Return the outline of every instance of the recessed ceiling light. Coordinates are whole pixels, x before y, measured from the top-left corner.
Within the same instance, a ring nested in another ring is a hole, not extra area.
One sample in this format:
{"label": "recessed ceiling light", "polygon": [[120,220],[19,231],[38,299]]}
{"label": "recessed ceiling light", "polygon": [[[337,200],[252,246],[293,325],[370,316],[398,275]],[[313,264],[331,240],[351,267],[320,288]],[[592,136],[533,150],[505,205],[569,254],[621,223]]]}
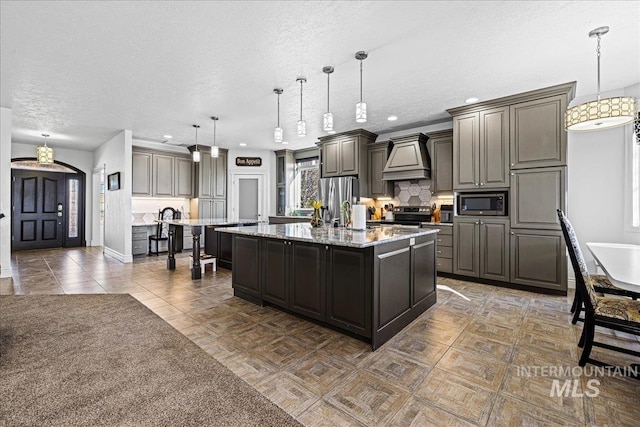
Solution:
{"label": "recessed ceiling light", "polygon": [[164,138],[168,139],[172,139],[172,136],[170,135],[163,135]]}
{"label": "recessed ceiling light", "polygon": [[242,147],[244,147],[248,145],[245,143],[242,143],[238,144]]}
{"label": "recessed ceiling light", "polygon": [[287,145],[290,144],[286,141],[282,141],[281,145],[282,144],[283,145]]}
{"label": "recessed ceiling light", "polygon": [[390,115],[388,118],[388,121],[395,121],[399,118],[398,117],[394,115]]}
{"label": "recessed ceiling light", "polygon": [[331,130],[326,132],[329,134],[334,134],[337,132],[335,130]]}
{"label": "recessed ceiling light", "polygon": [[476,97],[471,97],[467,99],[466,98],[465,103],[473,103],[478,101],[479,99]]}

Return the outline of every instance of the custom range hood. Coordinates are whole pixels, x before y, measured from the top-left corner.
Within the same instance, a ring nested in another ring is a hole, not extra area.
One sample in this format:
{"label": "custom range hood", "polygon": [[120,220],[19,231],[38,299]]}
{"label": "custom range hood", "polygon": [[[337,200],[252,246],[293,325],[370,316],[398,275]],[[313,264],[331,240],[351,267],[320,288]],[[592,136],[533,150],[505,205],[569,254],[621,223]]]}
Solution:
{"label": "custom range hood", "polygon": [[424,134],[418,133],[414,134],[390,139],[393,147],[385,166],[383,170],[383,180],[390,181],[417,179],[430,179],[431,175],[430,166],[430,157],[426,145],[428,137]]}

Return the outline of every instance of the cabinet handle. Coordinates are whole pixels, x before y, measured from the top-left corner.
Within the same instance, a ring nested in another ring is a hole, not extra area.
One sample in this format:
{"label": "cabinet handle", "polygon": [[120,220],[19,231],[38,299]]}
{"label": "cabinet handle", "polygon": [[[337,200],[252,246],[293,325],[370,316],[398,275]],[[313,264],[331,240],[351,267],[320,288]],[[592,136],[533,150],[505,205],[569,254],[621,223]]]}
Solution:
{"label": "cabinet handle", "polygon": [[443,251],[440,250],[438,250],[437,253],[439,254]]}
{"label": "cabinet handle", "polygon": [[328,246],[325,246],[325,250],[328,250]]}
{"label": "cabinet handle", "polygon": [[514,166],[516,164],[512,163],[511,162],[511,166]]}
{"label": "cabinet handle", "polygon": [[480,224],[483,225],[484,225],[484,222],[481,221]]}
{"label": "cabinet handle", "polygon": [[512,173],[511,172],[510,176],[514,176],[516,174]]}
{"label": "cabinet handle", "polygon": [[476,186],[480,185],[476,182],[475,185]]}
{"label": "cabinet handle", "polygon": [[477,225],[480,223],[477,221],[475,221],[475,224]]}
{"label": "cabinet handle", "polygon": [[441,242],[443,240],[441,239],[437,239],[438,242]]}
{"label": "cabinet handle", "polygon": [[513,232],[511,232],[511,235],[515,235],[515,233]]}

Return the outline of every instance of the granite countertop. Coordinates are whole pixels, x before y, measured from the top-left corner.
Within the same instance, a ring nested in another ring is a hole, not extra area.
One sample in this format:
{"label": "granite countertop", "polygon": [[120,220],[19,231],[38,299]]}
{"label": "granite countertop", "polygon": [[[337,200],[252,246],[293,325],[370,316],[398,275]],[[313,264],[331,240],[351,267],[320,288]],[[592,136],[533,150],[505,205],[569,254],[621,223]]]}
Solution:
{"label": "granite countertop", "polygon": [[214,218],[212,219],[185,219],[167,220],[157,221],[159,222],[166,223],[171,225],[186,226],[217,226],[236,225],[251,224],[255,224],[259,221],[252,219],[244,219],[232,220],[225,218]]}
{"label": "granite countertop", "polygon": [[437,230],[400,228],[391,226],[382,226],[361,231],[341,228],[326,227],[312,228],[308,223],[294,223],[292,224],[260,224],[256,226],[234,227],[220,229],[219,232],[224,232],[271,238],[292,240],[323,244],[361,248],[437,233]]}
{"label": "granite countertop", "polygon": [[300,218],[309,219],[313,216],[311,215],[281,215],[277,216],[273,215],[270,215],[269,218],[289,218],[296,219]]}
{"label": "granite countertop", "polygon": [[424,225],[431,226],[436,226],[441,227],[439,226],[448,227],[452,227],[453,225],[453,223],[445,223],[439,222],[441,223],[430,222],[432,223],[424,223]]}
{"label": "granite countertop", "polygon": [[135,227],[145,227],[158,225],[156,221],[152,221],[150,222],[143,219],[137,219],[133,221],[132,222],[132,226]]}

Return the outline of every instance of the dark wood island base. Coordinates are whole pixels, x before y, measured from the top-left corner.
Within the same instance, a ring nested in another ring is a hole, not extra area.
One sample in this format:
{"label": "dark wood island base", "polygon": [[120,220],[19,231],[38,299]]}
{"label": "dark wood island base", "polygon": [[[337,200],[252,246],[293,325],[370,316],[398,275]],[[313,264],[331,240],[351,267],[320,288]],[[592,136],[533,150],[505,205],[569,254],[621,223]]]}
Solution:
{"label": "dark wood island base", "polygon": [[233,235],[233,260],[232,279],[234,295],[260,305],[268,304],[347,333],[371,344],[374,351],[398,333],[436,302],[435,232],[398,233],[388,241],[376,241],[365,247],[356,247],[296,240],[282,236],[270,236],[250,235],[253,227],[242,227],[243,231]]}

